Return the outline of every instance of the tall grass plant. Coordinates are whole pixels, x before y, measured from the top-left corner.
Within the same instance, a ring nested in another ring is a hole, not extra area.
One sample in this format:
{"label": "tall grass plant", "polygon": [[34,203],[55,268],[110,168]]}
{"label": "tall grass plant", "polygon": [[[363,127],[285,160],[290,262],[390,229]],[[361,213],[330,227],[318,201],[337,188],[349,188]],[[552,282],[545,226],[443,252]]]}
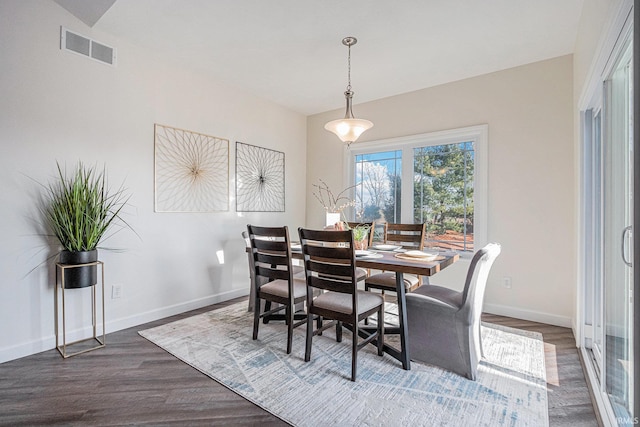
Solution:
{"label": "tall grass plant", "polygon": [[105,168],[98,170],[94,167],[89,167],[79,161],[72,173],[68,175],[57,162],[58,180],[46,186],[46,202],[44,208],[44,215],[54,235],[65,249],[72,252],[96,250],[106,234],[112,227],[131,228],[121,217],[122,210],[127,203],[130,197],[121,185],[115,192],[108,187]]}

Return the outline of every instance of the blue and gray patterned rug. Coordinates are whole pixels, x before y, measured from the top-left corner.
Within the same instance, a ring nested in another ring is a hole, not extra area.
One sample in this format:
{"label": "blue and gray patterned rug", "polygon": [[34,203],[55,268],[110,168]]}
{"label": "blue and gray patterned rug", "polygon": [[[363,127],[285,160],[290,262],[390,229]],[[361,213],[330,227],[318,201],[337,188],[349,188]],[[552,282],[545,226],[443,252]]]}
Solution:
{"label": "blue and gray patterned rug", "polygon": [[319,337],[314,337],[311,362],[304,363],[305,325],[295,329],[292,354],[286,355],[286,328],[282,322],[260,323],[259,340],[252,341],[252,315],[246,311],[246,302],[230,306],[139,332],[142,336],[230,389],[285,421],[297,426],[548,426],[548,419],[543,340],[540,334],[483,323],[482,333],[485,358],[481,363],[477,381],[472,381],[438,368],[413,362],[410,371],[403,370],[399,362],[387,355],[378,357],[374,346],[367,346],[358,353],[358,382],[349,381],[351,357],[350,334],[347,330],[342,343],[335,342],[335,330],[329,330]]}

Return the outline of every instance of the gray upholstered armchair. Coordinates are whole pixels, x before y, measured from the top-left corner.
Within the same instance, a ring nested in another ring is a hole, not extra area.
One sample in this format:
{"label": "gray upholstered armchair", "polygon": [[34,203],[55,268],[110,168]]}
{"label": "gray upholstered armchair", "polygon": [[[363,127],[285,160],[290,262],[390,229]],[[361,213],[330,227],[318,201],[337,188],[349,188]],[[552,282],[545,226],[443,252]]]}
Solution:
{"label": "gray upholstered armchair", "polygon": [[440,367],[462,375],[475,381],[479,361],[482,354],[480,338],[480,319],[487,279],[491,266],[501,250],[501,246],[493,242],[476,252],[471,262],[463,291],[459,292],[448,288],[432,285],[423,286],[406,295],[406,306],[408,322],[409,350],[411,359]]}

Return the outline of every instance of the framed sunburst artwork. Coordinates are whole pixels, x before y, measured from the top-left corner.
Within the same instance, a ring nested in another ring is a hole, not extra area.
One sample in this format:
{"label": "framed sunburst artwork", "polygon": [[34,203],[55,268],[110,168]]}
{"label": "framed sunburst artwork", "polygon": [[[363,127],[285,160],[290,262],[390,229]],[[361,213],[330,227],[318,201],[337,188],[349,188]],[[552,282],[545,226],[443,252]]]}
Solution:
{"label": "framed sunburst artwork", "polygon": [[155,212],[212,212],[229,210],[229,140],[176,128],[155,124]]}
{"label": "framed sunburst artwork", "polygon": [[236,141],[236,212],[285,212],[285,154],[281,152]]}

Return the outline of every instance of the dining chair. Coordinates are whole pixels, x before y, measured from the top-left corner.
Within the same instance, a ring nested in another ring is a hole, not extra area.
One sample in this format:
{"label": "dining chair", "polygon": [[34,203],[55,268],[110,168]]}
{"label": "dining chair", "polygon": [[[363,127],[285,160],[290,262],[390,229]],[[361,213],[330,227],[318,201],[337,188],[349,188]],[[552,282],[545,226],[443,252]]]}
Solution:
{"label": "dining chair", "polygon": [[[377,320],[383,319],[383,298],[379,295],[357,289],[356,264],[353,235],[351,231],[317,231],[299,228],[299,235],[301,243],[306,274],[307,318],[305,361],[310,361],[313,336],[318,335],[336,323],[336,338],[339,343],[342,339],[342,324],[348,325],[352,333],[352,350],[351,381],[356,381],[358,351],[371,342],[377,340],[378,355],[382,357],[384,341],[383,321],[378,321],[376,330],[359,342],[359,322],[377,312]],[[335,321],[324,325],[323,318]],[[314,331],[314,315],[317,316],[317,326]],[[320,293],[314,297],[318,289]]]}
{"label": "dining chair", "polygon": [[[267,227],[253,226],[249,224],[246,229],[250,242],[254,273],[253,285],[255,286],[253,308],[254,312],[253,333],[253,340],[258,339],[259,322],[260,318],[266,319],[275,313],[285,310],[285,319],[287,326],[287,355],[291,352],[293,332],[294,328],[303,324],[305,320],[295,321],[294,317],[296,304],[304,303],[306,296],[306,287],[304,279],[295,277],[292,262],[291,251],[288,227]],[[281,304],[271,310],[271,303]],[[261,300],[265,300],[264,311],[262,307]]]}
{"label": "dining chair", "polygon": [[[246,251],[248,260],[250,279],[250,291],[248,305],[248,311],[251,312],[253,311],[254,303],[254,296],[256,287],[255,282],[256,278],[254,273],[255,269],[249,236],[247,231],[242,231],[241,235],[244,240],[246,245]],[[294,274],[294,278],[300,278],[304,280],[304,267],[294,264],[292,266]],[[259,280],[264,280],[264,278],[259,278]]]}
{"label": "dining chair", "polygon": [[501,245],[492,242],[476,252],[471,261],[467,274],[464,289],[460,292],[445,287],[434,285],[424,286],[406,295],[406,305],[408,328],[409,353],[412,360],[437,366],[474,380],[477,376],[477,369],[482,353],[480,328],[482,307],[487,280],[492,265],[501,251]]}
{"label": "dining chair", "polygon": [[[384,227],[384,243],[400,246],[404,249],[411,250],[422,250],[424,247],[424,243],[426,231],[426,224],[403,224],[387,223]],[[365,279],[365,290],[376,289],[382,290],[382,293],[389,291],[395,292],[396,288],[396,275],[392,272],[383,272],[371,275]],[[422,285],[422,277],[409,274],[404,274],[404,281],[406,292],[412,291]]]}

